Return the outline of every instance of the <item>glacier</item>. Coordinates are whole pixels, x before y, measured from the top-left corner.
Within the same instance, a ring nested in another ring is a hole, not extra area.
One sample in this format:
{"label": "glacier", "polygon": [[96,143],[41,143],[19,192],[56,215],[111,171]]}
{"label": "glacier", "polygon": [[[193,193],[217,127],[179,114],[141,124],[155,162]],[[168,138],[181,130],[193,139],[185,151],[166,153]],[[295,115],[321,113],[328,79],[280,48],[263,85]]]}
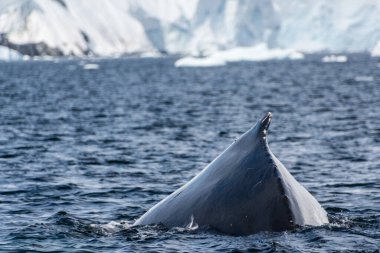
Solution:
{"label": "glacier", "polygon": [[[246,48],[262,48],[262,56],[266,52],[299,52],[303,53],[324,52],[333,53],[370,52],[375,56],[379,55],[380,33],[380,0],[321,0],[317,1],[307,0],[217,0],[210,1],[202,0],[91,0],[0,0],[0,46],[16,51],[21,55],[36,56],[95,56],[116,57],[124,55],[181,55],[214,57],[207,60],[212,62],[216,55],[221,55]],[[255,55],[250,56],[248,60],[257,59],[258,54],[255,50]],[[259,60],[270,59],[274,56],[268,55]]]}
{"label": "glacier", "polygon": [[371,55],[374,57],[380,57],[380,40],[373,49],[372,48]]}
{"label": "glacier", "polygon": [[2,46],[0,46],[0,61],[7,61],[11,60],[12,61],[18,61],[23,59],[23,55],[18,52],[15,50]]}

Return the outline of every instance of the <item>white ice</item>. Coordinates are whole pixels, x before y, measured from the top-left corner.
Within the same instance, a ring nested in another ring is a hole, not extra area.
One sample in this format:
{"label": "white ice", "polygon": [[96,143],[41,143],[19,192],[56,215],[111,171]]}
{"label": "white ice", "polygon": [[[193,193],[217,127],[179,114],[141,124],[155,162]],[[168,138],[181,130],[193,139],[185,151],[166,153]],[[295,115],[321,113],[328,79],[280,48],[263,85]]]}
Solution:
{"label": "white ice", "polygon": [[99,68],[99,65],[94,63],[87,63],[83,65],[83,69],[86,70],[95,70]]}
{"label": "white ice", "polygon": [[260,44],[253,47],[238,47],[227,50],[217,51],[213,53],[206,57],[185,57],[180,59],[175,62],[175,67],[201,67],[220,66],[224,65],[228,62],[251,61],[281,60],[284,59],[298,60],[304,58],[304,55],[301,53],[291,49],[270,49],[264,44]]}
{"label": "white ice", "polygon": [[23,58],[23,57],[20,53],[16,51],[3,46],[0,46],[0,61],[15,61],[22,60]]}
{"label": "white ice", "polygon": [[[251,48],[260,44],[268,45],[272,49],[291,49],[302,52],[315,52],[326,50],[333,53],[346,52],[372,52],[373,57],[380,55],[380,0],[316,0],[276,0],[258,1],[236,0],[124,0],[91,1],[85,0],[65,0],[59,1],[37,0],[0,0],[0,32],[13,44],[43,43],[53,49],[57,49],[67,56],[75,55],[118,56],[125,54],[143,54],[149,52],[166,52],[170,54],[194,55],[206,55],[233,50],[238,51],[242,48]],[[302,57],[294,53],[293,58]],[[260,58],[265,59],[270,56],[265,55]]]}
{"label": "white ice", "polygon": [[321,60],[323,61],[321,62],[329,63],[333,62],[344,63],[348,61],[348,57],[344,55],[326,55],[328,56],[324,56]]}
{"label": "white ice", "polygon": [[372,57],[380,57],[380,41],[378,41],[378,42],[374,48],[372,49],[371,54]]}
{"label": "white ice", "polygon": [[226,64],[226,60],[210,57],[203,57],[203,58],[188,56],[190,57],[185,57],[180,59],[175,62],[175,67],[208,67],[223,66]]}

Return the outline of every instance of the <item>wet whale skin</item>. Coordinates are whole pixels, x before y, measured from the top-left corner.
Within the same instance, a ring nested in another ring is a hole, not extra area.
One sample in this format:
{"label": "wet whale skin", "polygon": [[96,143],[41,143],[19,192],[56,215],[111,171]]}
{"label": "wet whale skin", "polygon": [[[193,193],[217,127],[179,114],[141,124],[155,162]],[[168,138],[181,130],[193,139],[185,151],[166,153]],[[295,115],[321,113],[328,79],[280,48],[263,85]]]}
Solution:
{"label": "wet whale skin", "polygon": [[207,166],[200,173],[187,183],[154,206],[136,221],[134,225],[162,224],[167,227],[181,227],[192,226],[209,227],[224,233],[236,235],[247,235],[262,231],[281,231],[290,229],[297,225],[319,226],[328,223],[327,213],[318,202],[288,171],[269,149],[267,138],[268,129],[273,115],[268,112],[257,124],[245,133]]}

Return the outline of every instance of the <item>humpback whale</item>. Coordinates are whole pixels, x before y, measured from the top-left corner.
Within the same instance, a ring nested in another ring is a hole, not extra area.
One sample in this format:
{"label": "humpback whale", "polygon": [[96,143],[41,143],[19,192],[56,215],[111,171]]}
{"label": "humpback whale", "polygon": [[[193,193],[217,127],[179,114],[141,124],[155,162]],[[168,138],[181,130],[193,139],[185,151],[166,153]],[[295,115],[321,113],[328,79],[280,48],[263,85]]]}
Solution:
{"label": "humpback whale", "polygon": [[169,228],[176,227],[196,226],[213,228],[223,233],[234,235],[247,235],[262,231],[281,231],[291,229],[298,225],[319,226],[328,223],[327,213],[318,202],[288,171],[285,167],[274,155],[269,148],[267,140],[268,129],[273,115],[269,112],[253,127],[241,136],[190,181],[168,196],[150,209],[133,224],[140,225],[161,224]]}

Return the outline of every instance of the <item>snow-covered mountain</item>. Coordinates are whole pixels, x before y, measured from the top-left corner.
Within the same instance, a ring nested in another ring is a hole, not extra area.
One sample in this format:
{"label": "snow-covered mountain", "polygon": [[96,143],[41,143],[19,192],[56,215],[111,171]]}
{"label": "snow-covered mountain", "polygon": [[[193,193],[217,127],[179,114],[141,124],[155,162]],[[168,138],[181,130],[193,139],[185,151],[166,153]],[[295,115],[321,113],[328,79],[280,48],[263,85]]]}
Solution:
{"label": "snow-covered mountain", "polygon": [[291,49],[308,52],[323,51],[342,52],[347,51],[351,52],[370,51],[380,42],[380,0],[372,0],[243,0],[124,0],[0,0],[0,46],[7,47],[26,55],[50,55],[54,56],[69,55],[82,56],[86,55],[115,56],[126,54],[161,52],[172,54],[209,54],[217,51],[240,47],[250,47],[264,44],[271,48]]}

